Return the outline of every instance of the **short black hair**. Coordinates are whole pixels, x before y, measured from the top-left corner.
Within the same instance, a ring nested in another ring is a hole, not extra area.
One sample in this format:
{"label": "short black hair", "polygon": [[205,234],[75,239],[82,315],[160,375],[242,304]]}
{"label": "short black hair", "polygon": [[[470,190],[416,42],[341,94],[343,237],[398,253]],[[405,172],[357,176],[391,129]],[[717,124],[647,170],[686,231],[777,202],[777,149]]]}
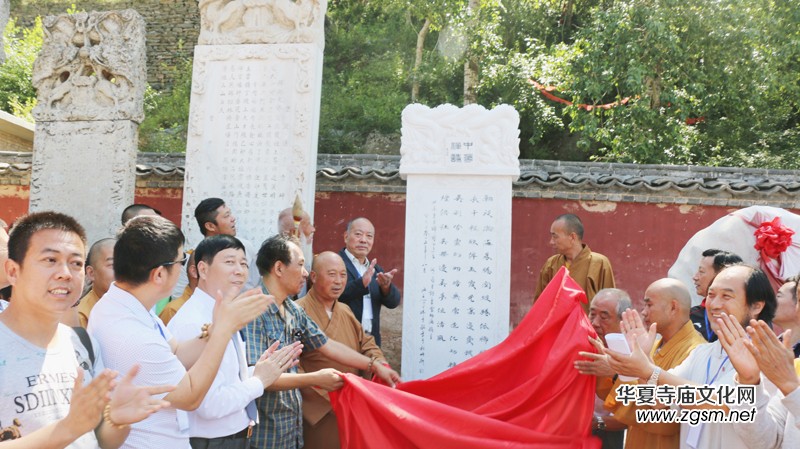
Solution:
{"label": "short black hair", "polygon": [[576,234],[580,240],[583,240],[584,234],[584,227],[581,220],[577,215],[573,214],[563,214],[559,216],[553,221],[557,221],[561,220],[564,221],[566,228],[568,232]]}
{"label": "short black hair", "polygon": [[123,226],[131,219],[138,215],[142,211],[146,209],[150,209],[154,211],[157,215],[161,216],[162,214],[159,210],[152,207],[148,205],[139,203],[136,203],[129,206],[124,209],[121,215],[121,222]]}
{"label": "short black hair", "polygon": [[33,235],[40,231],[49,230],[57,230],[72,233],[78,236],[84,245],[84,251],[87,242],[84,228],[72,217],[61,213],[50,211],[31,213],[20,218],[15,222],[9,234],[8,247],[8,257],[20,265],[22,265]]}
{"label": "short black hair", "polygon": [[746,304],[749,306],[761,301],[764,301],[764,306],[756,319],[762,320],[768,323],[774,318],[777,306],[776,296],[768,277],[760,268],[754,267],[747,265],[737,265],[746,267],[751,269],[749,276],[745,279],[745,286]]}
{"label": "short black hair", "polygon": [[734,265],[743,263],[743,259],[739,256],[731,252],[717,249],[708,249],[702,252],[702,257],[713,257],[712,265],[715,272],[717,274],[725,268]]}
{"label": "short black hair", "polygon": [[218,214],[218,209],[225,204],[224,200],[217,198],[206,198],[199,203],[195,209],[194,214],[202,235],[207,235],[207,231],[205,227],[205,223],[212,223],[216,225],[216,218]]}
{"label": "short black hair", "polygon": [[[168,219],[158,216],[139,216],[130,220],[117,235],[117,242],[114,248],[114,271],[116,280],[136,286],[146,283],[152,270],[164,264],[173,262],[179,249],[185,242],[184,236],[178,227]],[[168,269],[176,269],[173,265]]]}
{"label": "short black hair", "polygon": [[796,304],[798,300],[797,292],[797,288],[800,283],[800,275],[796,275],[790,277],[785,280],[783,285],[793,283],[795,284],[795,287],[791,289],[792,301]]}
{"label": "short black hair", "polygon": [[93,266],[96,261],[97,254],[102,246],[111,242],[115,242],[115,238],[105,238],[100,240],[99,240],[92,244],[88,252],[86,260],[86,266]]}
{"label": "short black hair", "polygon": [[220,234],[204,238],[197,246],[193,253],[196,266],[201,260],[207,264],[211,264],[216,254],[226,249],[241,249],[246,255],[246,250],[242,242],[235,237],[223,234]]}
{"label": "short black hair", "polygon": [[289,242],[299,246],[299,242],[296,237],[291,236],[284,234],[278,234],[269,238],[263,242],[257,254],[256,263],[260,275],[264,276],[269,273],[275,264],[279,261],[286,265],[291,264],[291,252]]}

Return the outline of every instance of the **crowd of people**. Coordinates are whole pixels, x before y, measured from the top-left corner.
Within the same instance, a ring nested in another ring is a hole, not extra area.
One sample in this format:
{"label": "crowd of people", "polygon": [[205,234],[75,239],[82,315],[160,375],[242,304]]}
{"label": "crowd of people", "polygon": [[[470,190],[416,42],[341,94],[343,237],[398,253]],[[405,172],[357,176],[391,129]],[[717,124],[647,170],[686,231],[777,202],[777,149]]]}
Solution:
{"label": "crowd of people", "polygon": [[[760,268],[744,264],[740,256],[711,247],[701,253],[693,282],[702,302],[693,308],[689,288],[677,279],[665,278],[656,280],[646,289],[641,310],[633,308],[629,294],[615,287],[612,267],[605,256],[592,252],[583,241],[584,228],[580,219],[571,213],[557,217],[551,228],[551,246],[558,252],[546,262],[540,274],[539,292],[562,265],[566,267],[590,299],[588,317],[598,337],[594,342],[597,352],[580,352],[575,367],[580,373],[597,377],[597,396],[592,431],[602,439],[602,449],[763,449],[800,448],[800,358],[800,306],[798,302],[798,277],[787,278],[776,293],[767,275]],[[713,409],[729,416],[734,412],[755,412],[734,414],[738,419],[656,420],[648,422],[637,415],[637,410],[670,408],[686,410]],[[726,401],[721,396],[725,386],[750,386],[755,389],[751,400]],[[660,394],[663,400],[638,402],[620,399],[631,385],[640,386],[653,397]],[[630,354],[609,349],[606,335],[624,334]],[[668,393],[689,386],[696,387],[689,398],[670,397]]]}
{"label": "crowd of people", "polygon": [[84,230],[74,218],[55,212],[32,213],[17,220],[9,230],[0,226],[0,290],[0,330],[4,343],[0,355],[0,446],[12,448],[330,448],[339,446],[338,428],[326,393],[342,387],[344,372],[375,378],[393,387],[400,379],[380,349],[380,308],[398,306],[402,297],[392,280],[397,270],[384,271],[370,256],[375,235],[374,225],[366,218],[351,219],[344,231],[344,248],[324,252],[307,263],[302,246],[311,242],[314,229],[307,214],[293,216],[290,208],[278,217],[279,233],[265,240],[259,248],[236,236],[236,217],[222,199],[209,198],[199,203],[194,213],[204,238],[194,249],[186,248],[183,232],[152,207],[136,203],[122,212],[122,228],[115,237],[95,241],[88,250]]}
{"label": "crowd of people", "polygon": [[[237,236],[236,217],[222,199],[209,198],[196,205],[195,216],[204,238],[195,248],[186,248],[183,232],[152,207],[136,204],[124,210],[119,234],[94,242],[88,249],[84,230],[74,218],[55,212],[32,213],[17,220],[8,232],[0,225],[0,287],[6,300],[0,300],[0,424],[0,447],[25,448],[339,448],[338,426],[327,393],[342,388],[344,373],[375,377],[391,387],[401,380],[380,349],[380,309],[398,307],[402,296],[393,281],[397,269],[384,270],[371,255],[376,230],[367,218],[351,219],[343,233],[344,248],[323,251],[307,262],[306,255],[314,230],[307,214],[296,216],[289,208],[278,217],[278,233],[256,247]],[[595,351],[576,354],[575,370],[597,378],[595,412],[591,431],[601,438],[603,448],[712,449],[794,448],[800,446],[800,362],[800,309],[797,276],[786,280],[776,293],[767,275],[730,252],[709,248],[700,255],[693,285],[702,302],[694,308],[689,288],[678,279],[664,278],[651,282],[637,311],[626,291],[616,288],[611,261],[585,245],[583,224],[578,216],[568,213],[553,220],[550,243],[556,253],[541,267],[537,296],[563,266],[587,294],[587,319],[596,332]],[[751,419],[689,422],[641,420],[640,411],[669,408],[714,409],[729,413],[754,408]],[[691,386],[708,394],[707,401],[663,401],[670,389]],[[623,396],[632,387],[647,387],[660,394],[658,401],[630,401]],[[720,401],[724,386],[752,388],[752,400]],[[612,333],[623,335],[630,352],[608,349]]]}

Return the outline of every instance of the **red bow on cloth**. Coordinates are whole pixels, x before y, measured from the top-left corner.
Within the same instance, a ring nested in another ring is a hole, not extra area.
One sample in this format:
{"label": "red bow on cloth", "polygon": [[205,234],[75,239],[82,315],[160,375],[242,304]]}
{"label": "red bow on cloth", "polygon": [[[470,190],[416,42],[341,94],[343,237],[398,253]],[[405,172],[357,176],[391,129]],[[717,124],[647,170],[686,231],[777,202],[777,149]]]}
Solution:
{"label": "red bow on cloth", "polygon": [[600,441],[589,434],[595,394],[595,378],[580,374],[572,367],[580,351],[594,351],[587,337],[596,335],[580,305],[587,297],[563,266],[516,329],[500,344],[430,379],[404,382],[394,389],[347,374],[344,388],[329,395],[339,426],[341,447],[356,449],[382,448],[387,449],[600,449]]}
{"label": "red bow on cloth", "polygon": [[763,260],[776,259],[792,244],[792,236],[796,232],[781,224],[781,217],[775,217],[772,221],[766,222],[762,222],[755,231],[756,243],[754,247],[760,253]]}

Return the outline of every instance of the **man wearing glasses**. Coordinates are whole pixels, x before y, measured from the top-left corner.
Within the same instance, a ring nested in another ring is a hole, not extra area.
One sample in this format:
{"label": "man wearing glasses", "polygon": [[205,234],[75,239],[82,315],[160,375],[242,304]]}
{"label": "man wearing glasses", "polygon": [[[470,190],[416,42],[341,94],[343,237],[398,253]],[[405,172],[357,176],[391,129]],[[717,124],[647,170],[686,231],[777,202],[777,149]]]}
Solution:
{"label": "man wearing glasses", "polygon": [[138,385],[176,385],[175,389],[163,398],[172,404],[132,427],[124,448],[163,448],[190,449],[187,411],[198,409],[218,371],[225,351],[233,336],[247,323],[266,310],[269,303],[267,296],[257,292],[218,300],[213,325],[198,327],[196,336],[178,343],[151,309],[172,290],[188,257],[183,251],[184,237],[180,230],[169,220],[158,216],[142,216],[130,220],[119,234],[114,250],[114,272],[116,280],[94,309],[88,331],[102,346],[102,358],[108,368],[126,372],[135,364],[141,365]]}

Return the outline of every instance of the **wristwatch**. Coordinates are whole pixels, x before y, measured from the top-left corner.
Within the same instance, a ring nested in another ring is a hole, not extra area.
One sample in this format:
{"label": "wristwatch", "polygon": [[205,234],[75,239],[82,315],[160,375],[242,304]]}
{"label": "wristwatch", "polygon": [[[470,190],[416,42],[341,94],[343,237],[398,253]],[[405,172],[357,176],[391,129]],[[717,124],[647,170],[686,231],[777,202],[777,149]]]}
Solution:
{"label": "wristwatch", "polygon": [[594,428],[596,430],[604,431],[606,428],[606,424],[601,416],[598,415],[594,415],[594,419],[595,423]]}

